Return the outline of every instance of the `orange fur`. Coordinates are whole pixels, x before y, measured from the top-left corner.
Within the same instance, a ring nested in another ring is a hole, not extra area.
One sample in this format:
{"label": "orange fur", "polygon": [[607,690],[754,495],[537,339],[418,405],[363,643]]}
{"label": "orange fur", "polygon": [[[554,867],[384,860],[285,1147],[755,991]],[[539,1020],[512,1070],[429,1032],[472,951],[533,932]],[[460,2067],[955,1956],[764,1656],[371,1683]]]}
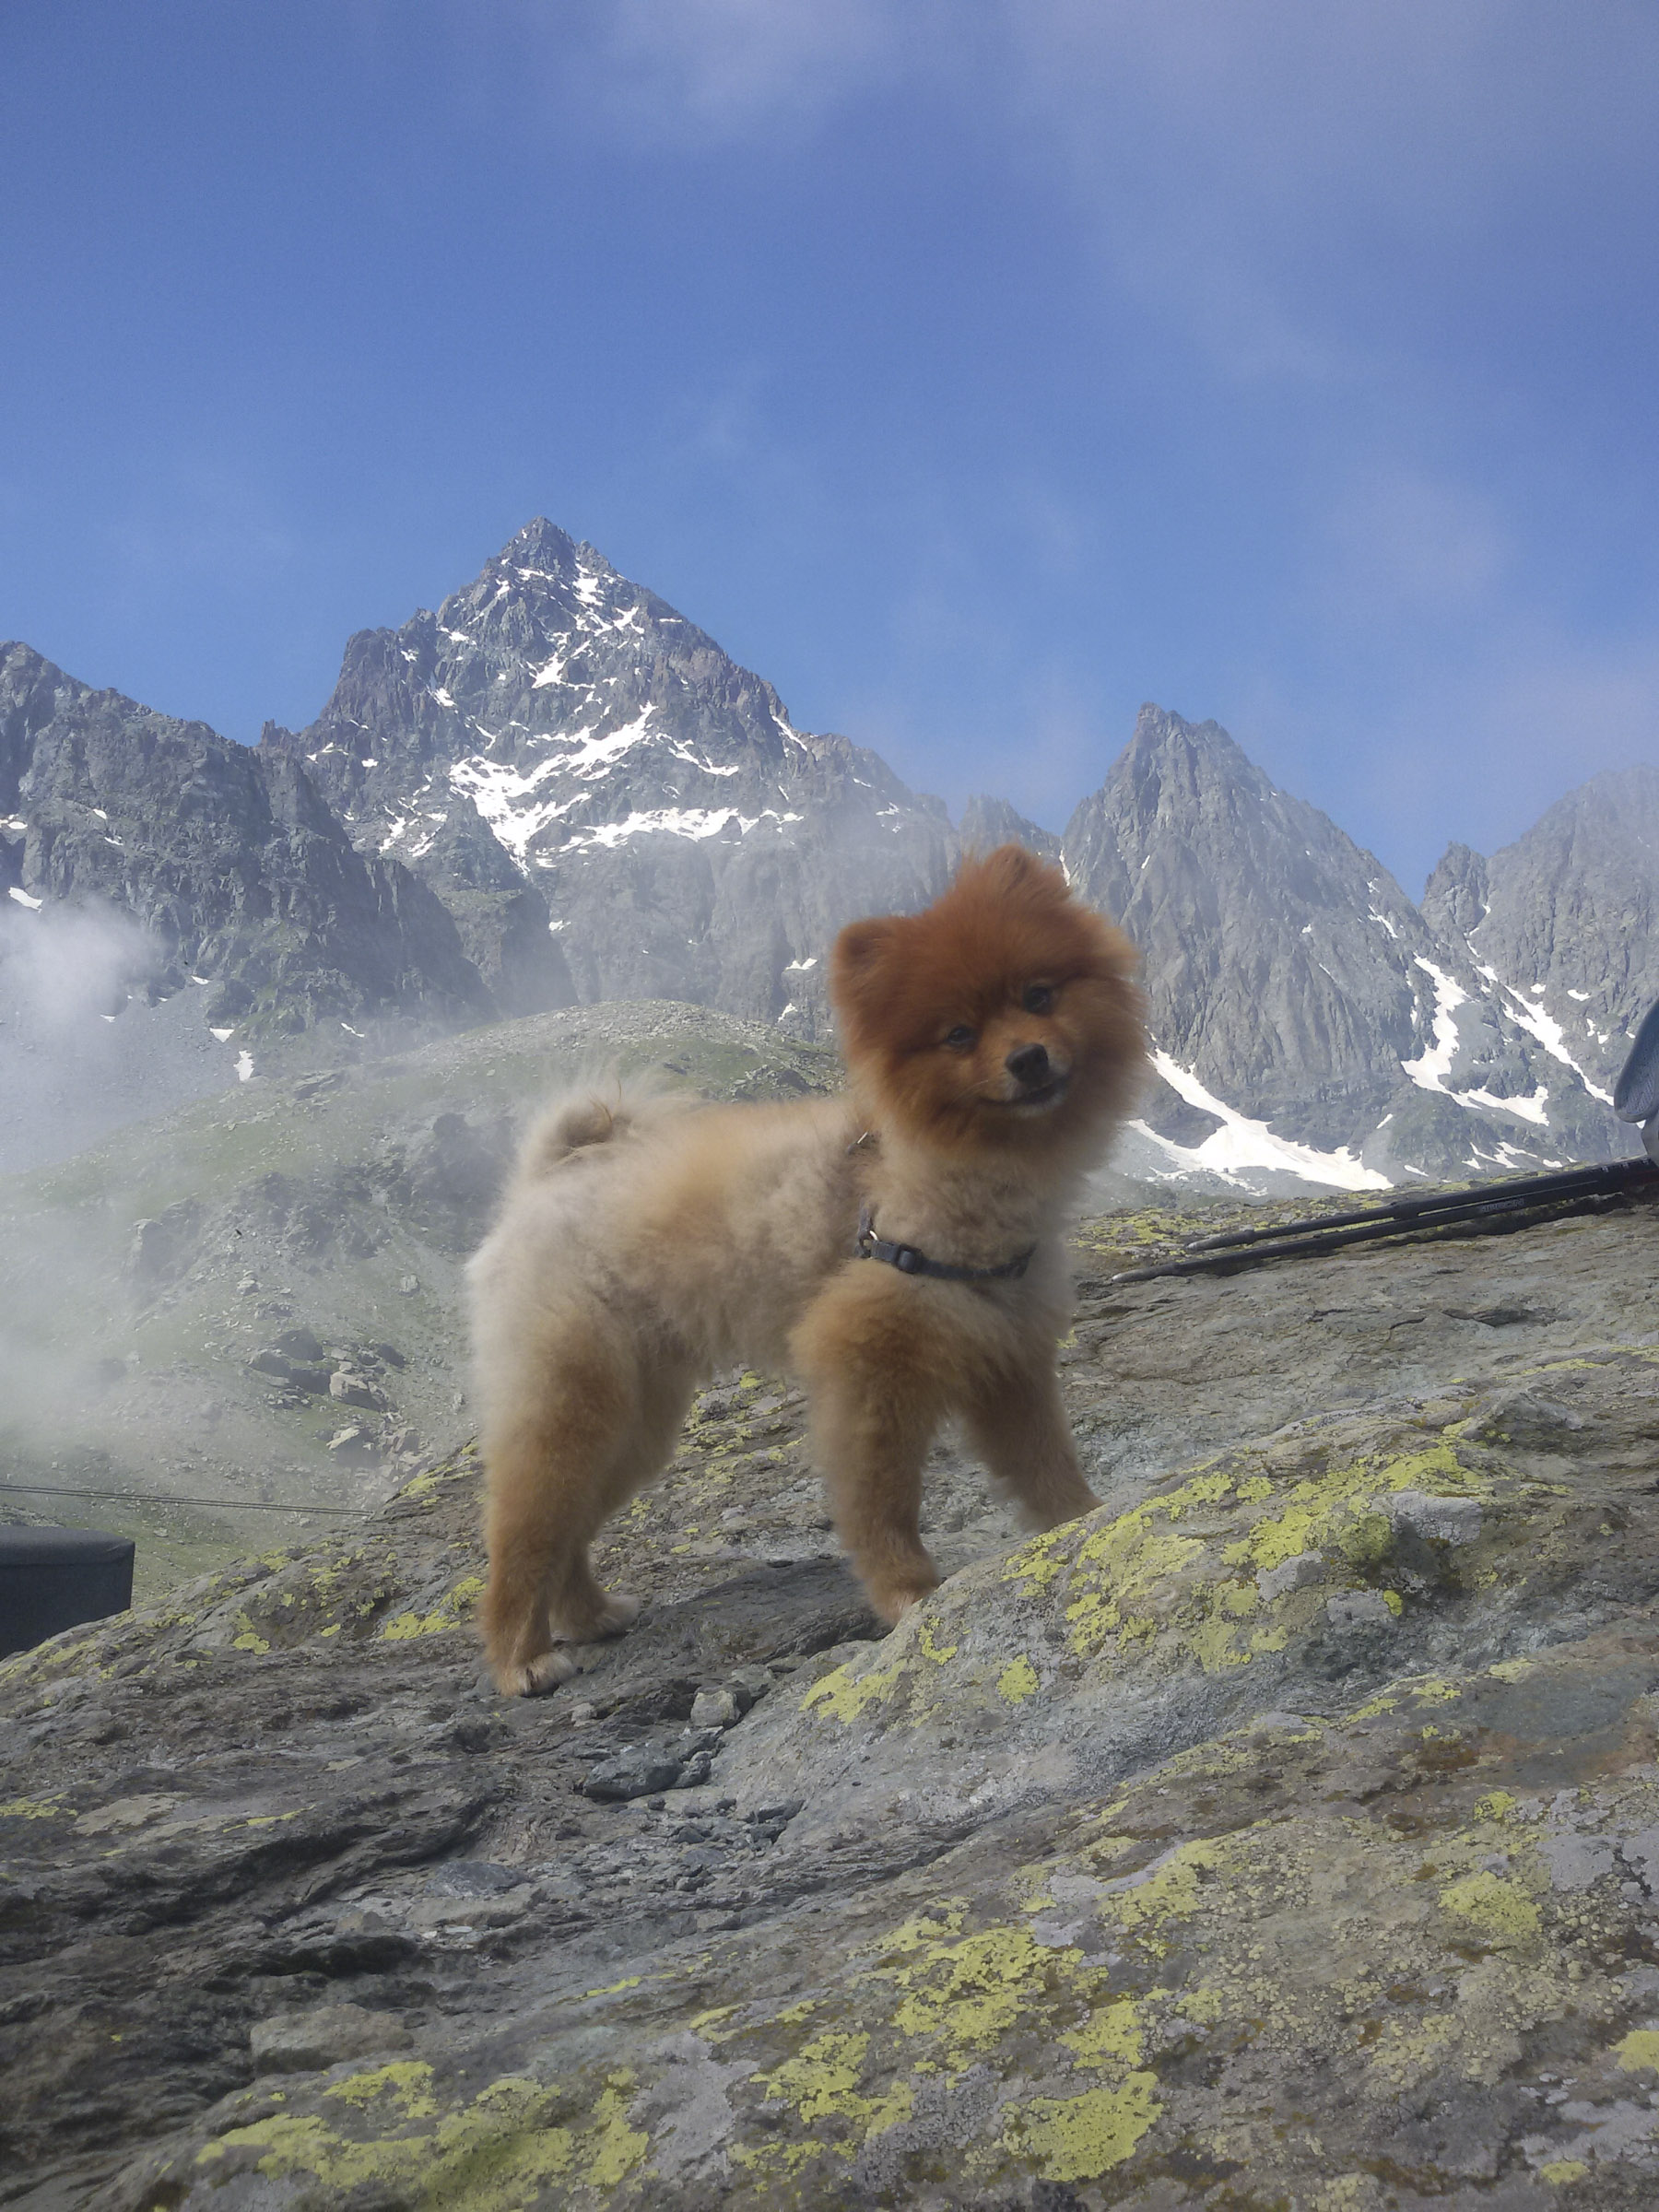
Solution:
{"label": "orange fur", "polygon": [[[1069,1211],[1144,1078],[1146,1054],[1133,949],[1112,925],[1073,899],[1060,872],[1012,844],[963,864],[950,888],[924,913],[851,924],[836,943],[830,981],[851,1079],[845,1097],[785,1105],[696,1108],[649,1093],[577,1094],[555,1106],[527,1138],[495,1227],[468,1270],[488,1490],[490,1574],[482,1618],[490,1664],[504,1693],[534,1694],[576,1671],[564,1647],[621,1630],[638,1606],[597,1587],[587,1557],[594,1535],[667,1462],[695,1387],[734,1360],[798,1374],[810,1393],[814,1440],[839,1532],[877,1612],[894,1622],[938,1580],[919,1534],[922,1465],[940,1421],[959,1417],[975,1449],[1039,1529],[1075,1516],[1096,1503],[1078,1468],[1055,1379],[1054,1350],[1072,1302],[1061,1240]],[[1035,1247],[1022,1277],[958,1284],[854,1257],[856,1223],[867,1205],[878,1236],[957,1265],[990,1268]]]}

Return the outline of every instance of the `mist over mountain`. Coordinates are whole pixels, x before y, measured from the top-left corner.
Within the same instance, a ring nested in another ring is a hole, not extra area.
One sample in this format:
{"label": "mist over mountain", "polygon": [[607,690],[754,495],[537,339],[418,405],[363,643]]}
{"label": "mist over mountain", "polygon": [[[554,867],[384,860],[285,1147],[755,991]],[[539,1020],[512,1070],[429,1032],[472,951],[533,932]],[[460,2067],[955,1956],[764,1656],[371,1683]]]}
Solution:
{"label": "mist over mountain", "polygon": [[[1522,840],[1490,858],[1451,845],[1418,905],[1325,815],[1276,786],[1219,726],[1147,706],[1127,746],[1056,837],[993,795],[971,800],[960,823],[846,736],[798,731],[771,685],[589,547],[538,519],[437,610],[349,640],[334,693],[303,732],[268,724],[253,749],[76,682],[21,643],[0,649],[0,889],[15,910],[0,947],[0,1008],[22,1006],[19,928],[49,932],[73,912],[130,931],[95,1019],[132,1036],[153,1028],[129,1111],[152,1112],[218,1082],[400,1046],[492,1020],[607,1000],[680,998],[808,1041],[830,1034],[824,960],[837,928],[858,913],[918,907],[940,889],[961,851],[1016,838],[1061,861],[1082,894],[1121,920],[1143,952],[1160,1077],[1123,1151],[1131,1174],[1255,1187],[1381,1188],[1418,1178],[1500,1172],[1633,1150],[1608,1103],[1629,1037],[1659,988],[1659,769],[1604,776],[1560,799]],[[43,1097],[38,987],[30,1018],[0,1023],[0,1069],[13,1096]]]}

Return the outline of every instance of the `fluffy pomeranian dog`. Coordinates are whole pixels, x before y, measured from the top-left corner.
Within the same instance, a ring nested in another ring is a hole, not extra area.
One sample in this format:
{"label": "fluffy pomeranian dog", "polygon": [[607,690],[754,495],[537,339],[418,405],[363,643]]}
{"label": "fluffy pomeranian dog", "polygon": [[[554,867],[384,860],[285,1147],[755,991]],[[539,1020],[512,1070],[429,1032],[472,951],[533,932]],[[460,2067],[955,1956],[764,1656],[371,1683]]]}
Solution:
{"label": "fluffy pomeranian dog", "polygon": [[840,1536],[877,1613],[893,1624],[939,1580],[919,1534],[923,1463],[939,1424],[951,1415],[1036,1530],[1078,1516],[1098,1503],[1079,1470],[1057,1383],[1054,1353],[1073,1304],[1062,1239],[1069,1212],[1143,1081],[1147,1055],[1133,948],[1114,927],[1072,897],[1061,872],[1012,843],[963,865],[947,891],[922,913],[854,922],[834,945],[830,986],[851,1082],[845,1095],[783,1104],[695,1105],[627,1088],[563,1098],[528,1135],[493,1230],[468,1269],[487,1484],[489,1579],[481,1616],[492,1674],[504,1694],[541,1693],[577,1671],[565,1647],[622,1631],[639,1602],[598,1586],[588,1556],[595,1534],[671,1457],[695,1389],[735,1362],[796,1375],[809,1394],[813,1442]]}

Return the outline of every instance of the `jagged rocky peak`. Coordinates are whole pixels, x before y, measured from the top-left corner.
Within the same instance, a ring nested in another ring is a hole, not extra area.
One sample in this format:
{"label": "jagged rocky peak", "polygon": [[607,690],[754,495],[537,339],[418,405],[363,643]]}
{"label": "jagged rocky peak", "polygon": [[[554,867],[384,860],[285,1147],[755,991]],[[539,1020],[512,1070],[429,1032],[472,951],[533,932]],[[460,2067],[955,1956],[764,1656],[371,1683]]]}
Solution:
{"label": "jagged rocky peak", "polygon": [[465,588],[397,629],[360,633],[348,643],[337,687],[317,722],[299,735],[271,727],[262,743],[304,759],[365,850],[397,855],[417,870],[455,915],[470,958],[500,1002],[521,1011],[606,997],[682,997],[814,1036],[828,1025],[822,953],[835,928],[856,913],[918,905],[942,885],[957,850],[942,804],[909,791],[877,757],[840,737],[796,731],[776,691],[655,594],[622,576],[594,549],[541,519],[528,525]]}
{"label": "jagged rocky peak", "polygon": [[1187,1103],[1208,1112],[1222,1098],[1283,1139],[1330,1153],[1355,1151],[1373,1129],[1399,1079],[1400,1062],[1418,1048],[1433,995],[1413,959],[1432,949],[1421,918],[1386,870],[1313,807],[1279,791],[1224,730],[1147,705],[1101,789],[1080,806],[1065,833],[1065,861],[1083,893],[1120,918],[1143,954],[1154,1032],[1167,1080],[1185,1071]]}
{"label": "jagged rocky peak", "polygon": [[1487,863],[1488,890],[1486,908],[1465,932],[1472,960],[1526,1011],[1539,1034],[1583,1072],[1595,1092],[1610,1094],[1632,1035],[1659,990],[1659,768],[1642,765],[1597,776],[1561,797],[1529,830]]}
{"label": "jagged rocky peak", "polygon": [[960,822],[959,838],[963,852],[989,852],[1006,842],[1016,842],[1049,860],[1059,861],[1062,856],[1062,840],[1018,813],[1008,801],[977,794],[967,801]]}
{"label": "jagged rocky peak", "polygon": [[317,1020],[450,1026],[487,1017],[492,1006],[440,900],[398,865],[360,855],[298,760],[238,746],[206,726],[154,712],[117,692],[80,685],[26,646],[10,646],[0,660],[0,755],[5,763],[4,867],[8,892],[53,929],[57,909],[94,910],[137,925],[143,943],[142,974],[149,999],[181,991],[193,975],[212,986],[201,1004],[208,1019],[250,1034],[291,1032]]}
{"label": "jagged rocky peak", "polygon": [[1422,904],[1424,917],[1430,927],[1453,943],[1466,939],[1485,917],[1488,902],[1488,864],[1483,856],[1463,842],[1452,842],[1429,878]]}
{"label": "jagged rocky peak", "polygon": [[650,592],[620,576],[596,550],[538,518],[434,613],[421,609],[398,629],[359,632],[348,641],[336,687],[317,722],[298,736],[272,731],[269,742],[301,752],[347,820],[410,859],[420,860],[456,797],[471,802],[516,860],[532,866],[612,823],[615,772],[624,765],[667,825],[702,830],[777,802],[786,745],[801,746],[771,686],[730,661],[708,637]]}
{"label": "jagged rocky peak", "polygon": [[1143,952],[1162,1084],[1147,1103],[1146,1126],[1170,1155],[1144,1164],[1183,1174],[1195,1166],[1268,1182],[1288,1174],[1361,1189],[1416,1176],[1507,1171],[1605,1156],[1619,1142],[1608,1114],[1551,1023],[1469,946],[1488,906],[1487,863],[1463,847],[1447,853],[1420,913],[1384,868],[1314,807],[1278,790],[1222,729],[1148,707],[1101,790],[1081,806],[1065,834],[1065,861],[1088,896],[1120,916]]}

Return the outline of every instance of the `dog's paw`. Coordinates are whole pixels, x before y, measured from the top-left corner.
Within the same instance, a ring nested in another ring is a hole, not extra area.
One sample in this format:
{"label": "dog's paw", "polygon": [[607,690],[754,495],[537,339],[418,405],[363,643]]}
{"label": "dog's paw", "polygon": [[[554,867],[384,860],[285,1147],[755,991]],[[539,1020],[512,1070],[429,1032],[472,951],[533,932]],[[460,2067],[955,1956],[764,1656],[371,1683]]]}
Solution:
{"label": "dog's paw", "polygon": [[897,1627],[905,1617],[933,1595],[938,1585],[936,1581],[923,1584],[903,1586],[871,1594],[871,1602],[877,1614],[892,1627]]}
{"label": "dog's paw", "polygon": [[556,1649],[547,1651],[530,1662],[500,1669],[497,1675],[498,1684],[503,1695],[529,1697],[545,1694],[572,1677],[580,1671],[576,1662],[567,1652]]}
{"label": "dog's paw", "polygon": [[620,1635],[635,1622],[641,1609],[642,1601],[640,1597],[623,1593],[607,1593],[603,1609],[595,1620],[593,1631],[594,1638],[607,1638]]}

